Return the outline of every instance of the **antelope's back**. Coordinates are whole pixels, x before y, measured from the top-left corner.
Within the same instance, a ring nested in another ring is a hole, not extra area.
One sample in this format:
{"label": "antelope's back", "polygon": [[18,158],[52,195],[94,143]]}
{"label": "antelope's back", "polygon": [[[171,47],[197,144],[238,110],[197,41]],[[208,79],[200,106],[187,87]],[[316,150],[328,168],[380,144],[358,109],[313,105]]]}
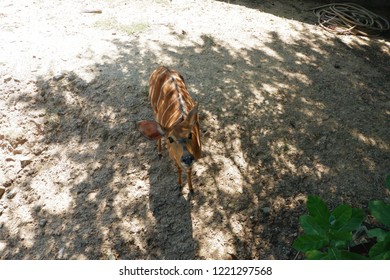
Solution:
{"label": "antelope's back", "polygon": [[185,117],[195,104],[188,92],[182,76],[177,71],[169,69],[165,66],[161,66],[152,73],[149,80],[149,99],[154,112],[155,118],[158,123],[165,128],[169,128],[179,120],[179,118]]}

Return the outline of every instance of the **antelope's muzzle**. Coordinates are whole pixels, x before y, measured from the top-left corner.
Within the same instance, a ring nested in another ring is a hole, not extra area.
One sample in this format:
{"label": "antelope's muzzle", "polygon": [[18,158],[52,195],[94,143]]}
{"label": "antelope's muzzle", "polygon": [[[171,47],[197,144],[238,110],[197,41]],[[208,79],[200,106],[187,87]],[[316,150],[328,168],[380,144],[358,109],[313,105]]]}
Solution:
{"label": "antelope's muzzle", "polygon": [[192,167],[194,160],[194,159],[193,155],[189,154],[186,155],[181,157],[181,165],[186,169],[188,169]]}

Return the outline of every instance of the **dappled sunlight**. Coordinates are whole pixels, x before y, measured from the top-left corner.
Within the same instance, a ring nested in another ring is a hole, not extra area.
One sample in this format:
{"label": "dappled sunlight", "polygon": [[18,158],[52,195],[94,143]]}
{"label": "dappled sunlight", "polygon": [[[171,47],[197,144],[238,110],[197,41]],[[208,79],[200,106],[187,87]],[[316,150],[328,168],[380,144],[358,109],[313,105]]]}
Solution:
{"label": "dappled sunlight", "polygon": [[[215,156],[213,159],[217,162],[223,163],[220,170],[216,176],[217,188],[225,193],[232,195],[242,193],[242,190],[244,182],[241,174],[241,170],[233,164],[228,158],[220,157]],[[221,180],[218,179],[221,178]]]}
{"label": "dappled sunlight", "polygon": [[284,58],[276,51],[278,50],[275,50],[269,47],[268,48],[266,47],[264,48],[263,46],[262,50],[264,53],[266,55],[272,58],[273,59],[277,60],[279,62],[284,62]]}
{"label": "dappled sunlight", "polygon": [[[47,197],[44,197],[45,203],[43,209],[52,213],[63,213],[69,210],[70,206],[72,206],[72,200],[69,189],[62,190],[64,189],[60,188],[61,185],[52,184],[52,182],[48,182],[37,175],[39,182],[32,181],[31,186],[36,192],[41,191],[47,193]],[[47,172],[54,171],[47,168]],[[42,176],[46,176],[43,173]]]}
{"label": "dappled sunlight", "polygon": [[356,138],[358,140],[367,145],[373,146],[378,148],[384,151],[385,153],[385,151],[389,152],[390,150],[390,144],[387,142],[379,138],[375,137],[367,136],[355,129],[354,128],[351,132],[352,136]]}
{"label": "dappled sunlight", "polygon": [[[71,21],[72,30],[49,37],[45,45],[33,40],[32,35],[23,39],[35,43],[16,61],[10,61],[17,75],[23,67],[34,70],[25,75],[33,77],[27,82],[5,78],[10,85],[4,107],[11,108],[6,120],[7,126],[0,128],[0,147],[6,164],[12,171],[0,171],[9,177],[0,182],[16,189],[16,195],[3,194],[11,205],[0,214],[2,236],[6,236],[7,244],[0,243],[0,252],[7,258],[94,259],[228,259],[234,256],[240,259],[292,259],[296,253],[290,246],[299,231],[298,224],[308,194],[320,195],[334,203],[342,201],[364,206],[368,200],[384,196],[381,179],[388,170],[390,146],[388,131],[384,129],[388,119],[388,43],[382,39],[342,37],[326,34],[308,20],[303,10],[295,20],[273,13],[269,3],[238,6],[218,1],[206,1],[201,9],[190,10],[192,2],[181,3],[182,11],[174,15],[164,12],[171,8],[170,1],[152,7],[156,15],[149,18],[137,15],[146,25],[142,31],[132,33],[106,26],[95,28],[98,21],[102,24],[105,19],[83,15],[84,33]],[[190,194],[184,173],[182,187],[178,187],[176,169],[164,146],[161,159],[157,156],[156,143],[143,138],[136,128],[136,121],[154,118],[148,99],[148,79],[151,71],[162,64],[175,68],[183,75],[190,93],[199,104],[203,156],[194,166],[193,178],[195,194]],[[39,68],[30,60],[23,66],[19,60],[32,56],[42,61]],[[130,8],[124,5],[117,23],[123,25]],[[147,11],[141,0],[134,5]],[[215,18],[214,10],[224,15]],[[110,19],[112,10],[103,16]],[[17,37],[6,37],[8,43]],[[46,47],[38,54],[41,45]],[[16,251],[15,244],[22,244]],[[21,35],[29,30],[26,26]]]}
{"label": "dappled sunlight", "polygon": [[208,233],[204,246],[198,251],[201,256],[208,256],[207,259],[222,259],[226,258],[230,254],[234,254],[235,252],[233,245],[231,241],[232,237],[231,237],[229,232],[222,230],[211,229]]}
{"label": "dappled sunlight", "polygon": [[[302,84],[306,86],[310,86],[312,81],[311,80],[306,74],[298,73],[287,73],[287,75],[288,79],[293,80],[299,80]],[[290,85],[285,84],[284,88],[289,88]],[[300,63],[298,62],[297,64],[299,65]],[[279,87],[282,88],[283,88],[283,86]]]}
{"label": "dappled sunlight", "polygon": [[245,238],[245,234],[247,230],[246,231],[246,226],[244,222],[242,221],[244,220],[242,214],[234,214],[229,218],[229,222],[231,229],[232,233],[236,235],[237,237],[241,238]]}
{"label": "dappled sunlight", "polygon": [[13,214],[12,212],[12,219],[9,225],[8,225],[11,231],[16,231],[12,233],[15,234],[19,234],[21,237],[22,244],[28,248],[32,247],[35,241],[36,236],[35,232],[30,230],[28,226],[28,224],[30,224],[34,222],[33,216],[31,212],[31,210],[27,205],[23,205],[17,209],[16,208]]}

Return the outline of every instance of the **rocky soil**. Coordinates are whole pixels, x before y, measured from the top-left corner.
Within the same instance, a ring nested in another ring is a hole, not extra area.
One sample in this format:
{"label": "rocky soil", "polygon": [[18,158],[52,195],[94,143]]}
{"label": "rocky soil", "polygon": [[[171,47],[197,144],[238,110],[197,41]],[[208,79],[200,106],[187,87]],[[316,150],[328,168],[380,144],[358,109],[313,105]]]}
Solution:
{"label": "rocky soil", "polygon": [[[320,195],[331,208],[342,202],[367,210],[368,200],[375,199],[390,200],[384,186],[384,176],[390,172],[390,42],[387,36],[371,38],[333,35],[316,26],[316,17],[308,10],[322,3],[314,1],[197,1],[193,0],[93,1],[26,1],[2,0],[0,7],[0,259],[299,259],[303,257],[292,248],[292,242],[301,232],[298,222],[299,216],[305,213],[305,202],[308,194]],[[150,73],[161,63],[182,72],[192,96],[200,103],[203,158],[197,162],[193,175],[195,192],[191,196],[186,185],[181,190],[177,185],[176,170],[165,149],[161,160],[157,158],[156,144],[143,138],[135,127],[135,121],[153,118],[147,98],[147,83]],[[365,223],[370,226],[369,216]]]}

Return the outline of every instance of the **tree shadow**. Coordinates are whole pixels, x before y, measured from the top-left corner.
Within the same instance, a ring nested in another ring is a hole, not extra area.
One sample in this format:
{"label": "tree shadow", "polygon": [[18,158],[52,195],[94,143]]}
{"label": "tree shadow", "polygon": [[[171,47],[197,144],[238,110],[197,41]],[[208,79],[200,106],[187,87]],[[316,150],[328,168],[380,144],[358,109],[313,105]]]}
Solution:
{"label": "tree shadow", "polygon": [[[243,0],[217,0],[220,2],[231,5],[242,6],[247,8],[274,15],[278,17],[294,20],[313,25],[318,25],[317,17],[313,14],[312,9],[320,6],[338,2],[330,0],[307,0],[291,1],[287,0],[271,1]],[[351,1],[364,7],[388,19],[390,16],[390,4],[382,0],[382,3],[371,1]],[[381,35],[384,38],[389,39],[390,33],[386,32]]]}
{"label": "tree shadow", "polygon": [[152,163],[149,172],[150,189],[149,200],[150,207],[156,222],[155,228],[151,233],[149,248],[154,259],[169,259],[173,260],[180,259],[195,259],[195,255],[197,243],[193,238],[192,222],[191,215],[191,206],[190,201],[186,200],[180,187],[173,180],[175,173],[173,168],[171,162],[162,163],[163,159]]}

